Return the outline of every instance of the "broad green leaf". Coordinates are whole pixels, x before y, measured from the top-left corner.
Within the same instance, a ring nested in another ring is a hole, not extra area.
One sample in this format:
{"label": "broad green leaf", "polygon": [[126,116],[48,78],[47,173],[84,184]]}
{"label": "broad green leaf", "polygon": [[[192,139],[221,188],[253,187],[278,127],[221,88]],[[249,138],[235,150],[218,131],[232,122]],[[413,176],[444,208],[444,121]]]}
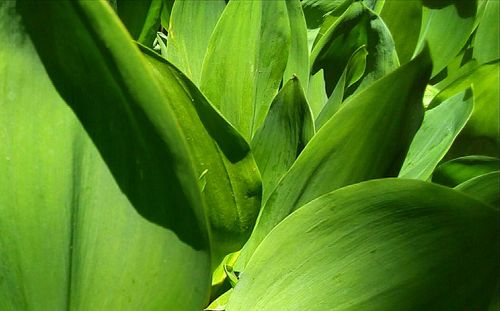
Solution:
{"label": "broad green leaf", "polygon": [[288,59],[283,78],[284,82],[290,80],[294,75],[298,77],[302,84],[303,89],[308,91],[309,75],[309,56],[307,32],[307,28],[300,1],[298,0],[286,0],[286,5],[287,7],[291,38]]}
{"label": "broad green leaf", "polygon": [[337,84],[334,89],[332,94],[318,116],[315,121],[316,128],[319,128],[334,115],[339,108],[344,98],[344,95],[346,88],[357,82],[364,74],[366,67],[366,59],[368,52],[365,45],[363,45],[355,51],[349,60]]}
{"label": "broad green leaf", "polygon": [[189,144],[190,151],[193,156],[197,175],[204,176],[206,186],[203,191],[203,197],[206,203],[211,230],[212,246],[214,250],[215,264],[230,252],[239,250],[249,237],[260,209],[262,186],[258,169],[247,143],[231,125],[218,113],[190,80],[176,68],[154,52],[143,47],[142,49],[156,79],[162,86],[163,93],[179,124]]}
{"label": "broad green leaf", "polygon": [[432,176],[432,181],[441,184],[452,187],[454,187],[471,179],[478,176],[499,170],[500,170],[500,159],[486,156],[467,156],[465,157],[457,158],[444,163],[437,167]]}
{"label": "broad green leaf", "polygon": [[401,64],[408,62],[412,57],[417,44],[422,20],[422,0],[409,0],[405,1],[397,0],[385,0],[385,3],[381,12],[381,17],[389,29],[394,40],[397,53]]}
{"label": "broad green leaf", "polygon": [[161,15],[163,7],[163,0],[116,0],[116,12],[134,39],[148,46],[152,46],[154,39],[161,23]]}
{"label": "broad green leaf", "polygon": [[183,0],[174,2],[170,18],[170,25],[168,29],[167,59],[184,73],[196,84],[200,82],[202,66],[210,37],[217,22],[225,7],[225,0],[219,0],[201,1],[197,0]]}
{"label": "broad green leaf", "polygon": [[467,41],[474,29],[477,7],[477,0],[468,1],[458,0],[422,0],[423,6],[422,21],[418,43],[415,52],[416,55],[427,42],[431,52],[433,63],[433,69],[432,76],[436,76],[441,70],[445,68],[448,64],[460,51]]}
{"label": "broad green leaf", "polygon": [[456,78],[451,82],[447,82],[448,85],[434,98],[429,107],[435,107],[451,96],[473,84],[474,88],[474,108],[469,121],[457,139],[457,142],[450,152],[455,156],[459,156],[481,152],[487,155],[498,156],[500,143],[499,106],[500,97],[499,90],[499,67],[500,61],[485,64],[475,68],[471,67],[458,73]]}
{"label": "broad green leaf", "polygon": [[[186,310],[200,310],[208,296],[210,280],[210,253],[200,195],[189,190],[196,189],[196,176],[188,164],[186,147],[171,145],[172,140],[156,141],[154,131],[145,131],[150,137],[147,151],[162,156],[161,161],[170,167],[159,165],[153,156],[149,157],[159,175],[152,175],[148,166],[144,166],[142,183],[138,178],[132,160],[140,160],[140,150],[134,151],[139,137],[124,115],[112,109],[112,105],[137,105],[131,99],[114,102],[103,100],[89,88],[83,90],[89,94],[71,98],[74,104],[78,98],[79,112],[93,136],[89,138],[73,113],[55,89],[15,13],[14,2],[0,3],[0,138],[0,269],[0,310],[153,310],[179,308]],[[78,59],[89,52],[89,39],[81,27],[69,27],[58,18],[64,16],[76,26],[75,7],[88,14],[86,7],[61,1],[50,1],[38,6],[40,2],[22,3],[23,12],[35,26],[38,21],[45,21],[38,40],[52,40],[55,34],[53,27],[60,31],[67,29],[78,43],[71,49],[74,42],[65,42],[63,55]],[[94,1],[91,6],[99,9],[99,17],[118,39],[125,36],[110,8]],[[92,103],[100,104],[103,118],[97,121],[104,127],[98,133],[89,113],[84,119],[81,112]],[[104,149],[99,153],[93,142],[106,142],[116,155],[114,159]],[[182,137],[170,125],[172,120],[164,117],[165,126],[179,142]],[[119,45],[128,53],[131,39],[127,36]],[[116,94],[121,90],[115,85],[106,84],[107,92]],[[144,199],[131,192],[135,186],[144,192]],[[55,53],[57,45],[44,41]],[[145,125],[145,119],[137,120],[136,126]],[[115,171],[110,172],[101,155]],[[117,113],[116,119],[108,116],[111,111]],[[154,188],[155,183],[160,186],[162,195]],[[133,63],[134,53],[126,54]],[[55,63],[70,66],[68,61]],[[111,81],[97,78],[98,83]],[[89,66],[83,69],[89,71],[95,67]],[[124,174],[130,186],[126,187]],[[177,192],[185,188],[184,195]],[[173,225],[172,218],[179,222]]]}
{"label": "broad green leaf", "polygon": [[416,134],[412,142],[398,177],[426,180],[428,180],[435,168],[445,155],[471,115],[473,107],[473,98],[472,89],[470,88],[450,98],[435,108],[426,111],[422,125]]}
{"label": "broad green leaf", "polygon": [[410,62],[376,82],[365,90],[353,96],[345,102],[339,110],[315,135],[307,145],[291,168],[281,180],[261,211],[257,224],[249,240],[243,249],[237,264],[237,270],[241,271],[249,257],[269,231],[293,211],[308,202],[324,194],[347,185],[370,179],[396,175],[404,159],[411,141],[423,118],[422,98],[431,70],[430,57],[426,49],[422,54]]}
{"label": "broad green leaf", "polygon": [[266,237],[249,262],[229,300],[226,311],[307,310],[311,311],[338,310],[485,310],[496,289],[498,274],[499,212],[455,190],[416,180],[383,179],[353,185],[330,193],[306,205],[285,219]]}
{"label": "broad green leaf", "polygon": [[474,39],[473,57],[481,64],[499,59],[500,55],[499,51],[500,47],[499,36],[500,38],[499,4],[499,0],[485,0],[485,10],[478,26]]}
{"label": "broad green leaf", "polygon": [[215,28],[209,43],[203,66],[200,88],[207,97],[221,112],[242,134],[249,141],[257,129],[262,125],[272,100],[276,94],[284,72],[289,52],[290,40],[290,28],[285,0],[270,1],[262,0],[249,1],[241,0],[232,0],[228,4]]}
{"label": "broad green leaf", "polygon": [[170,17],[174,1],[175,0],[162,0],[164,4],[163,5],[161,12],[160,19],[162,28],[167,29],[168,29],[170,22]]}
{"label": "broad green leaf", "polygon": [[379,17],[372,11],[360,3],[354,3],[349,8],[327,31],[315,46],[311,54],[312,72],[314,74],[320,69],[324,70],[327,94],[331,95],[342,74],[343,69],[345,68],[352,54],[361,46],[366,45],[368,53],[366,70],[363,79],[354,86],[350,93],[351,94],[357,89],[363,89],[375,81],[392,71],[399,65],[393,41],[387,28]]}
{"label": "broad green leaf", "polygon": [[314,126],[313,119],[300,83],[298,77],[293,77],[280,91],[273,102],[267,117],[263,125],[257,132],[252,141],[252,148],[257,164],[262,175],[263,185],[263,202],[264,202],[282,177],[292,165],[306,144],[314,134]]}
{"label": "broad green leaf", "polygon": [[484,174],[470,179],[456,186],[455,189],[468,194],[479,200],[496,208],[499,208],[500,204],[500,171],[496,171],[490,173]]}

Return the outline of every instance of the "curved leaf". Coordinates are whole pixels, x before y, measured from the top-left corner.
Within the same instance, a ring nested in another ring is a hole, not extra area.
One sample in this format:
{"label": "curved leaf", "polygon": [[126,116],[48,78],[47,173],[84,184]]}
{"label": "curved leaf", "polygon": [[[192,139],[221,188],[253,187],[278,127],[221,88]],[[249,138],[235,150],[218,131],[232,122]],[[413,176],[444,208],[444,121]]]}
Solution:
{"label": "curved leaf", "polygon": [[241,270],[252,253],[269,231],[289,214],[306,203],[322,195],[338,188],[365,180],[395,175],[399,170],[414,134],[420,125],[423,115],[422,97],[430,74],[431,66],[428,52],[422,54],[411,62],[376,82],[365,90],[353,96],[344,103],[342,108],[316,133],[285,176],[281,180],[261,211],[257,224],[249,240],[243,249],[235,269]]}
{"label": "curved leaf", "polygon": [[454,159],[444,163],[437,167],[432,176],[432,181],[441,184],[452,187],[454,187],[468,180],[481,175],[500,170],[500,159],[486,156],[468,156],[460,158]]}
{"label": "curved leaf", "polygon": [[183,0],[174,2],[170,18],[170,24],[168,29],[167,46],[167,59],[189,77],[195,84],[199,84],[201,77],[202,64],[206,53],[209,40],[217,22],[225,7],[225,0],[219,0],[202,1],[196,0]]}
{"label": "curved leaf", "polygon": [[290,27],[287,12],[287,8],[284,0],[271,1],[261,0],[250,1],[240,0],[232,0],[228,4],[215,28],[209,43],[208,49],[203,65],[200,88],[207,97],[221,112],[242,134],[249,141],[255,132],[261,125],[265,118],[272,100],[276,94],[285,69],[289,51],[290,41]]}
{"label": "curved leaf", "polygon": [[273,102],[267,117],[263,125],[257,132],[252,142],[252,146],[257,164],[262,175],[264,192],[263,201],[264,202],[282,177],[292,165],[297,157],[310,139],[314,134],[314,125],[309,107],[308,106],[298,78],[295,77],[288,81],[280,91]]}
{"label": "curved leaf", "polygon": [[423,5],[422,22],[421,29],[415,55],[422,49],[425,44],[429,45],[433,62],[433,67],[432,76],[436,76],[441,70],[445,68],[448,64],[460,51],[467,41],[474,29],[477,9],[477,1],[449,0],[422,0]]}
{"label": "curved leaf", "polygon": [[157,80],[162,84],[164,96],[175,115],[188,142],[198,176],[203,175],[206,183],[203,192],[209,218],[214,250],[215,264],[226,254],[240,249],[249,237],[260,209],[262,185],[258,169],[247,143],[231,125],[218,113],[190,80],[177,69],[154,52],[145,48],[141,48]]}
{"label": "curved leaf", "polygon": [[500,171],[497,171],[485,174],[474,177],[456,186],[455,189],[468,194],[479,200],[496,208],[500,207]]}
{"label": "curved leaf", "polygon": [[499,1],[495,0],[484,0],[485,4],[484,12],[479,24],[474,38],[473,57],[481,64],[499,59],[500,55],[500,44],[499,40],[500,34]]}
{"label": "curved leaf", "polygon": [[472,90],[470,88],[452,97],[433,109],[426,111],[422,125],[416,134],[413,140],[398,177],[428,180],[435,168],[448,151],[454,140],[465,125],[471,115],[473,107],[473,99]]}
{"label": "curved leaf", "polygon": [[[200,310],[208,296],[210,280],[210,252],[203,218],[201,200],[195,192],[173,195],[168,188],[163,188],[164,197],[160,197],[153,189],[144,193],[159,201],[146,201],[158,210],[147,210],[147,205],[132,204],[118,184],[80,123],[57,92],[44,69],[12,6],[16,2],[0,3],[0,79],[2,86],[0,90],[0,171],[0,292],[0,310],[117,310],[132,309],[153,310],[179,308],[186,310]],[[196,188],[196,178],[190,167],[182,162],[187,152],[177,146],[178,156],[166,158],[176,175],[165,175],[174,192],[187,186]],[[31,12],[30,18],[33,23],[40,15],[65,16],[74,12],[62,1],[44,3],[43,9],[37,7],[38,3],[24,3],[23,8]],[[133,131],[120,132],[111,126],[111,134],[118,134],[106,141],[118,153],[122,152],[121,144],[134,146],[136,136]],[[76,28],[61,26],[58,19],[52,19],[40,31],[51,35],[51,26],[72,31]],[[110,104],[90,95],[79,99],[80,114],[87,100],[102,104]],[[151,144],[149,150],[165,155],[166,142],[156,145]],[[185,222],[172,226],[164,225],[177,213],[187,214],[175,219]],[[142,190],[150,188],[134,182],[134,172],[127,171],[130,183]],[[92,130],[94,141],[103,141],[105,133],[97,132]],[[102,16],[108,28],[117,29],[104,12]],[[119,119],[108,118],[109,125],[117,127]],[[107,92],[117,92],[117,87],[110,87]],[[157,171],[164,173],[164,166],[157,166]],[[91,129],[89,118],[82,118]],[[121,153],[122,164],[128,159]],[[145,182],[151,182],[151,178],[144,177]],[[64,54],[73,57],[80,54]],[[112,160],[105,152],[108,162]],[[125,100],[116,104],[125,105]]]}
{"label": "curved leaf", "polygon": [[415,180],[383,179],[349,186],[330,193],[306,205],[285,219],[264,240],[250,260],[231,296],[226,311],[242,310],[319,310],[484,310],[496,289],[498,262],[498,211],[455,190]]}
{"label": "curved leaf", "polygon": [[161,15],[163,7],[163,0],[136,0],[132,1],[128,0],[116,0],[116,11],[122,21],[127,28],[133,38],[145,45],[152,46],[161,22]]}

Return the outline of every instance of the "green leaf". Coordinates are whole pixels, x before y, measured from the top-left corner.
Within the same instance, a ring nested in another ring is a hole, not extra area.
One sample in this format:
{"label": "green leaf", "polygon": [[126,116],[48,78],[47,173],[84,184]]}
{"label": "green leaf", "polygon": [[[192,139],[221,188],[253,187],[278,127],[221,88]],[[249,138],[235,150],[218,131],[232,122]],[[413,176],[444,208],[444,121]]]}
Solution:
{"label": "green leaf", "polygon": [[447,186],[454,187],[468,180],[481,175],[500,170],[500,159],[486,156],[467,156],[465,157],[457,158],[444,163],[437,167],[432,176],[432,181]]}
{"label": "green leaf", "polygon": [[288,170],[295,161],[297,157],[310,139],[314,134],[314,125],[310,110],[298,78],[295,77],[288,81],[280,91],[273,102],[267,117],[263,125],[257,132],[252,142],[252,149],[260,171],[262,175],[263,185],[263,203],[266,200],[281,178]]}
{"label": "green leaf", "polygon": [[233,288],[231,288],[215,300],[205,309],[203,310],[208,311],[222,311],[226,310],[226,306],[233,291]]}
{"label": "green leaf", "polygon": [[267,236],[249,262],[231,296],[226,311],[303,310],[485,310],[497,287],[499,212],[455,190],[415,180],[385,179],[356,184],[330,193],[306,205],[288,217]]}
{"label": "green leaf", "polygon": [[399,65],[393,41],[389,31],[380,18],[372,11],[360,3],[354,3],[349,8],[327,31],[315,46],[311,54],[312,72],[314,74],[320,69],[324,69],[327,95],[331,95],[341,76],[343,70],[346,66],[351,56],[361,46],[366,45],[368,53],[366,70],[363,79],[355,85],[349,93],[350,95],[357,89],[361,90],[395,69]]}
{"label": "green leaf", "polygon": [[473,57],[481,64],[489,62],[494,60],[498,60],[500,56],[500,44],[499,40],[500,34],[499,5],[499,1],[495,0],[485,0],[485,10],[478,26],[474,39]]}
{"label": "green leaf", "polygon": [[304,13],[307,22],[308,28],[319,28],[323,22],[326,16],[333,13],[337,14],[346,10],[347,8],[354,0],[302,0],[302,6]]}
{"label": "green leaf", "polygon": [[432,101],[429,107],[435,107],[451,96],[473,84],[474,88],[474,108],[471,116],[465,127],[458,138],[456,143],[450,152],[456,157],[464,155],[481,153],[486,155],[499,156],[500,139],[499,103],[500,99],[499,88],[499,76],[500,61],[485,64],[475,68],[471,66],[465,70],[459,72],[452,82],[447,82],[448,86],[441,90]]}
{"label": "green leaf", "polygon": [[474,29],[477,7],[476,0],[469,1],[457,0],[422,0],[423,5],[422,22],[419,38],[415,54],[419,52],[427,42],[431,52],[433,63],[432,77],[436,76],[441,70],[445,68],[448,64],[460,51],[467,41]]}
{"label": "green leaf", "polygon": [[206,53],[209,40],[217,22],[225,7],[225,0],[219,0],[201,1],[197,0],[183,0],[174,2],[170,18],[170,25],[168,29],[167,59],[189,77],[195,84],[199,84],[201,77],[202,64]]}
{"label": "green leaf", "polygon": [[161,19],[161,14],[163,7],[163,0],[116,0],[116,12],[134,39],[148,46],[152,46],[153,42],[156,37],[156,33],[160,27]]}
{"label": "green leaf", "polygon": [[261,125],[265,118],[272,100],[276,94],[286,66],[290,43],[290,28],[285,0],[270,1],[262,0],[249,1],[241,0],[232,0],[228,4],[215,28],[209,43],[208,49],[203,66],[200,88],[207,97],[221,112],[243,135],[249,141],[255,132]]}
{"label": "green leaf", "polygon": [[396,175],[399,170],[414,134],[420,125],[423,115],[422,97],[430,74],[431,66],[428,50],[416,58],[416,59],[376,82],[371,86],[347,100],[342,107],[314,136],[287,173],[281,180],[261,211],[257,224],[249,240],[243,249],[235,269],[240,271],[252,253],[269,231],[289,214],[306,203],[324,194],[347,185],[370,179]]}
{"label": "green leaf", "polygon": [[365,45],[363,45],[355,51],[349,60],[332,94],[328,100],[315,121],[315,124],[318,129],[336,113],[343,101],[346,88],[357,82],[364,74],[366,67],[366,59],[368,52]]}
{"label": "green leaf", "polygon": [[314,119],[316,119],[319,114],[328,100],[328,97],[326,93],[325,86],[325,82],[323,68],[316,73],[311,76],[310,77],[307,95],[308,102]]}
{"label": "green leaf", "polygon": [[309,76],[309,56],[307,32],[307,28],[301,4],[299,0],[287,0],[286,3],[291,34],[290,49],[288,59],[283,78],[284,82],[290,80],[294,75],[298,77],[302,84],[303,89],[308,90]]}
{"label": "green leaf", "polygon": [[399,0],[385,0],[385,3],[381,12],[381,17],[389,29],[395,42],[396,50],[401,64],[408,62],[412,57],[417,44],[422,20],[422,1],[420,0],[403,1]]}
{"label": "green leaf", "polygon": [[[189,164],[186,148],[172,144],[172,137],[178,145],[183,140],[166,116],[162,121],[171,134],[159,143],[155,138],[159,135],[143,126],[143,133],[151,136],[142,149],[138,149],[139,127],[147,123],[144,119],[135,119],[137,128],[133,129],[127,117],[113,106],[137,105],[130,97],[114,102],[105,97],[105,91],[116,96],[121,88],[105,83],[111,81],[110,73],[104,70],[104,62],[96,62],[82,69],[89,73],[101,66],[102,71],[86,84],[83,76],[72,75],[73,79],[53,80],[69,85],[77,80],[83,92],[70,98],[78,110],[91,138],[53,86],[15,12],[15,2],[0,3],[0,82],[0,138],[0,250],[0,310],[154,310],[180,308],[184,310],[200,310],[208,297],[210,278],[210,253],[200,194],[189,190],[197,188],[194,172]],[[50,2],[22,2],[23,16],[31,21],[32,35],[41,44],[45,44],[51,55],[66,56],[65,62],[52,56],[52,66],[66,66],[73,71],[78,61],[94,55],[88,44],[92,41],[74,13],[91,14],[88,5],[97,10],[96,16],[117,39],[129,62],[134,63],[135,52],[130,53],[131,40],[117,25],[118,21],[105,2]],[[132,165],[148,152],[163,157],[159,163],[154,156],[148,157],[152,165]],[[66,30],[76,41],[60,41],[56,46],[54,28],[58,33]],[[98,121],[101,131],[92,122],[92,109],[103,116]],[[109,145],[115,158],[104,148],[98,151],[91,140],[100,146]],[[131,192],[136,186],[143,196]],[[140,80],[144,75],[139,71],[135,77]],[[114,82],[123,81],[117,75]],[[150,98],[159,99],[153,92]],[[152,168],[159,174],[152,175]],[[35,26],[43,21],[43,27]],[[96,87],[103,87],[98,93]]]}
{"label": "green leaf", "polygon": [[228,253],[240,249],[249,237],[260,209],[262,185],[258,169],[247,143],[233,127],[218,113],[190,80],[176,68],[151,50],[141,47],[155,77],[162,86],[162,91],[180,126],[189,144],[190,151],[193,156],[197,175],[203,175],[206,183],[203,193],[203,197],[206,203],[210,223],[212,244],[216,264]]}
{"label": "green leaf", "polygon": [[500,171],[497,171],[485,174],[470,179],[456,186],[455,189],[468,194],[479,200],[496,208],[500,207]]}
{"label": "green leaf", "polygon": [[471,115],[473,107],[473,98],[472,89],[470,88],[455,95],[433,109],[426,111],[422,125],[416,134],[413,140],[398,177],[426,180],[428,180],[435,168],[445,155]]}

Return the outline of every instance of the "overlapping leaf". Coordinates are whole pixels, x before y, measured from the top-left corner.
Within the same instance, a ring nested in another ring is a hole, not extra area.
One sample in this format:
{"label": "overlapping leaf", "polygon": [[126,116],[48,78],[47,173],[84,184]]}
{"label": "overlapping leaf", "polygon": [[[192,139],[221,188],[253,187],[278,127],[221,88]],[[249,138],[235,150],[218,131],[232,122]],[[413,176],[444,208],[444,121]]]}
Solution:
{"label": "overlapping leaf", "polygon": [[455,189],[462,192],[466,193],[483,202],[492,206],[492,207],[499,208],[500,204],[500,171],[496,171],[489,173],[485,174],[474,177],[456,186]]}
{"label": "overlapping leaf", "polygon": [[245,310],[309,310],[313,311],[336,310],[485,310],[496,291],[498,262],[498,211],[455,190],[420,181],[396,179],[386,179],[366,182],[346,187],[322,196],[293,213],[277,226],[265,239],[251,258],[229,300],[226,311]]}
{"label": "overlapping leaf", "polygon": [[420,125],[423,115],[422,97],[431,67],[428,52],[422,54],[411,62],[376,82],[372,86],[350,98],[343,106],[314,136],[272,194],[261,211],[256,227],[240,256],[237,267],[241,270],[252,253],[269,231],[289,214],[304,204],[328,192],[347,185],[370,179],[396,175],[399,170],[414,134]]}
{"label": "overlapping leaf", "polygon": [[453,187],[475,177],[495,171],[500,170],[500,159],[486,156],[479,156],[467,156],[451,160],[440,165],[433,173],[432,181],[441,184]]}
{"label": "overlapping leaf", "polygon": [[116,7],[116,11],[122,21],[133,38],[142,43],[148,46],[152,46],[152,45],[161,22],[161,14],[163,7],[163,0],[136,0],[132,1],[128,0],[115,0]]}
{"label": "overlapping leaf", "polygon": [[[30,20],[31,35],[55,78],[55,68],[67,67],[60,72],[73,79],[54,78],[89,133],[90,138],[53,86],[19,20],[14,8],[15,2],[0,4],[0,65],[1,69],[0,108],[0,170],[0,277],[0,310],[80,310],[137,309],[152,310],[178,308],[199,311],[208,296],[210,269],[210,255],[207,229],[196,178],[181,136],[169,112],[162,113],[163,129],[170,132],[161,139],[151,123],[139,110],[146,101],[137,94],[133,95],[135,82],[143,87],[147,75],[140,70],[132,70],[138,53],[105,2],[71,2],[43,2],[43,10],[34,2],[17,3],[25,18]],[[121,69],[136,73],[130,82],[109,69],[122,59],[117,55],[99,58],[94,43],[103,37],[93,36],[89,25],[81,22],[91,15],[99,19],[93,26],[105,26],[113,36],[122,37],[119,46],[130,66],[123,64]],[[76,70],[78,63],[94,79],[83,85],[85,74]],[[79,83],[77,92],[70,92],[72,83]],[[136,111],[135,117],[122,111],[127,108]],[[150,92],[151,99],[160,99],[159,93]],[[56,35],[65,33],[76,41]],[[154,83],[148,90],[155,91]],[[93,142],[99,146],[99,153]]]}

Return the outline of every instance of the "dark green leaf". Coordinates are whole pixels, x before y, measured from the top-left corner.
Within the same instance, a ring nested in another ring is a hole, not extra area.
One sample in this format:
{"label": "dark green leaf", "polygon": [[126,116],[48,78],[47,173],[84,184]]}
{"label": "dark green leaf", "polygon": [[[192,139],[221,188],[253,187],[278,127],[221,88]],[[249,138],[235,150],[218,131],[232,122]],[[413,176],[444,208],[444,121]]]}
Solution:
{"label": "dark green leaf", "polygon": [[496,208],[500,208],[500,171],[497,171],[485,174],[470,179],[462,183],[455,187],[456,190],[466,193],[483,202],[492,206]]}
{"label": "dark green leaf", "polygon": [[161,13],[163,6],[163,0],[116,0],[116,11],[122,21],[127,28],[133,38],[142,43],[151,47],[161,24]]}
{"label": "dark green leaf", "polygon": [[465,156],[467,157],[458,158],[444,163],[437,167],[432,176],[432,181],[441,184],[452,187],[454,187],[468,180],[481,175],[500,170],[500,159],[484,156]]}

